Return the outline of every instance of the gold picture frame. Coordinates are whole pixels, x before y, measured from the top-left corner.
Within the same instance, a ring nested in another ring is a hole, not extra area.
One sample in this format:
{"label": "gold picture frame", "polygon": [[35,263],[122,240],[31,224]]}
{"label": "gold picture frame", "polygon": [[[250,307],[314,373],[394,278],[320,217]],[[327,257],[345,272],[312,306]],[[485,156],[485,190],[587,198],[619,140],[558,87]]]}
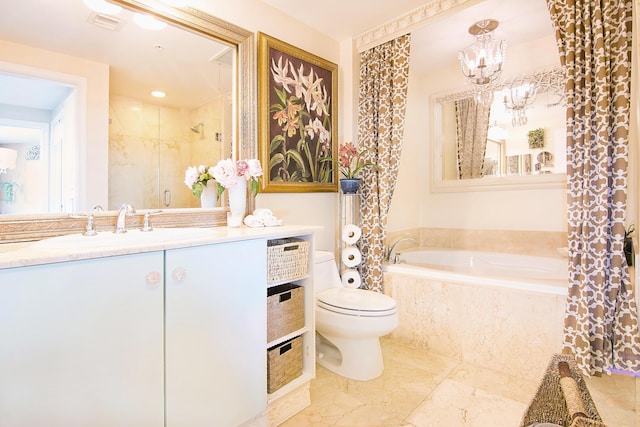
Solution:
{"label": "gold picture frame", "polygon": [[338,192],[338,172],[333,162],[319,160],[324,158],[337,156],[337,65],[301,49],[262,33],[258,33],[258,139],[259,155],[264,175],[261,181],[261,192]]}

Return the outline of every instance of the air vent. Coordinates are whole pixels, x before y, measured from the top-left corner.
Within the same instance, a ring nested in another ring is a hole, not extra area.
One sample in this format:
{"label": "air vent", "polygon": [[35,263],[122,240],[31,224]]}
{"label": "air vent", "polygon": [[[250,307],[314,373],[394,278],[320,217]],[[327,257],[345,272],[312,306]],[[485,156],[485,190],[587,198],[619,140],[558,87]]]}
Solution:
{"label": "air vent", "polygon": [[99,27],[114,31],[119,31],[125,22],[113,16],[98,13],[94,13],[89,17],[88,21],[93,24]]}

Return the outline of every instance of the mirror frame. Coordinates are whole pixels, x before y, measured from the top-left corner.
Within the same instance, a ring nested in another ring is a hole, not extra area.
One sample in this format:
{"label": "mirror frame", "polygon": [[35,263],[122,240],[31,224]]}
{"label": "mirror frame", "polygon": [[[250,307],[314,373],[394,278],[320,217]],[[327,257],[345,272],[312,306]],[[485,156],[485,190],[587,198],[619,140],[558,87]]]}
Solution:
{"label": "mirror frame", "polygon": [[[456,100],[474,96],[474,90],[466,90],[452,93],[438,94],[431,96],[431,129],[432,133],[431,148],[431,175],[430,188],[432,193],[442,193],[503,190],[522,190],[552,188],[561,189],[566,187],[566,173],[529,175],[486,176],[480,179],[452,180],[446,180],[442,179],[443,159],[442,148],[443,144],[442,119],[442,112],[439,105],[444,102],[452,102]],[[564,90],[564,78],[562,69],[558,68],[551,69],[520,76],[498,83],[493,87],[494,91],[508,88],[515,79],[524,79],[536,83],[541,91],[550,90],[557,91],[561,95]]]}
{"label": "mirror frame", "polygon": [[[210,38],[219,39],[236,47],[236,69],[234,87],[235,94],[233,139],[234,143],[232,149],[234,158],[257,158],[257,96],[256,85],[257,65],[254,33],[194,8],[188,7],[180,8],[169,6],[156,0],[108,0],[129,9],[151,15],[158,19],[185,30]],[[69,213],[57,214],[16,215],[12,214],[0,215],[0,243],[7,243],[31,241],[49,237],[83,231],[87,220],[83,218],[72,218]],[[154,224],[160,226],[196,226],[207,227],[226,225],[226,209],[220,208],[206,209],[198,208],[190,209],[165,209],[154,217]],[[98,230],[111,228],[115,222],[115,213],[101,212],[96,214],[96,226]],[[132,219],[132,225],[138,222],[138,215]]]}

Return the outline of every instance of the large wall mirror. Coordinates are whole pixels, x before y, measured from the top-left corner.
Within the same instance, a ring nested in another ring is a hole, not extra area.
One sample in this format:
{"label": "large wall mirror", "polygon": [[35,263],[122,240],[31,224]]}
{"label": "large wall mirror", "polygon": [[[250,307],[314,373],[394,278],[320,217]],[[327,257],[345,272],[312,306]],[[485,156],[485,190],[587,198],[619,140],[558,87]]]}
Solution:
{"label": "large wall mirror", "polygon": [[[449,190],[468,191],[475,189],[500,188],[507,189],[516,186],[551,186],[562,184],[566,170],[566,135],[565,104],[563,96],[564,82],[561,69],[557,68],[523,75],[495,84],[492,89],[490,105],[483,105],[476,91],[468,90],[432,97],[434,137],[433,172],[437,190],[445,191]],[[466,162],[462,161],[463,156],[476,155],[476,160]]]}
{"label": "large wall mirror", "polygon": [[[430,178],[430,188],[434,192],[478,191],[535,188],[559,188],[565,185],[565,107],[560,95],[563,89],[560,61],[553,28],[545,0],[527,0],[515,2],[505,2],[501,0],[466,1],[464,6],[426,21],[424,25],[412,32],[411,62],[413,85],[421,90],[422,96],[416,104],[424,114],[423,119],[430,122],[429,131],[422,134],[429,140]],[[483,20],[495,20],[499,23],[493,30],[493,39],[505,41],[506,49],[501,75],[488,85],[465,77],[458,54],[477,41],[469,30],[472,25]],[[467,126],[462,126],[458,112],[465,110],[465,101],[476,99],[479,89],[487,87],[480,98],[486,108],[478,116],[478,135],[487,135],[483,142],[486,146],[478,155],[483,163],[479,173],[460,173],[458,143]],[[523,108],[513,106],[512,93],[529,93],[534,86],[536,91]],[[490,92],[493,96],[491,101],[485,94]]]}
{"label": "large wall mirror", "polygon": [[[254,35],[250,32],[190,7],[173,7],[155,0],[110,0],[109,4],[122,7],[120,12],[96,12],[79,0],[61,5],[57,1],[25,0],[0,5],[0,41],[4,53],[0,58],[0,147],[17,153],[15,164],[0,173],[0,214],[33,215],[86,211],[99,202],[106,210],[115,210],[125,201],[138,209],[194,208],[201,205],[184,183],[184,172],[189,165],[213,165],[224,157],[252,155],[255,151],[255,82]],[[162,29],[144,29],[137,25],[138,16],[151,16],[164,25]],[[153,98],[151,91],[165,92],[165,98]]]}

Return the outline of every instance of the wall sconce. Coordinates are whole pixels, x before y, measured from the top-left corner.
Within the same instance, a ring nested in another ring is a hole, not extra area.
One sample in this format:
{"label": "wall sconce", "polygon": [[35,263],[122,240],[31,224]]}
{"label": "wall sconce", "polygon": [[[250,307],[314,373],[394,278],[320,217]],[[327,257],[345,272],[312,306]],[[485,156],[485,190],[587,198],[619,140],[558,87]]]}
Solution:
{"label": "wall sconce", "polygon": [[463,73],[469,82],[477,86],[486,87],[498,79],[501,73],[503,67],[505,56],[506,43],[501,40],[493,40],[493,31],[499,26],[498,20],[486,19],[475,23],[469,28],[468,32],[476,38],[476,42],[459,52],[458,57],[461,64]]}
{"label": "wall sconce", "polygon": [[16,165],[17,155],[17,151],[12,149],[4,148],[0,148],[0,174],[6,173],[8,169],[15,169]]}

